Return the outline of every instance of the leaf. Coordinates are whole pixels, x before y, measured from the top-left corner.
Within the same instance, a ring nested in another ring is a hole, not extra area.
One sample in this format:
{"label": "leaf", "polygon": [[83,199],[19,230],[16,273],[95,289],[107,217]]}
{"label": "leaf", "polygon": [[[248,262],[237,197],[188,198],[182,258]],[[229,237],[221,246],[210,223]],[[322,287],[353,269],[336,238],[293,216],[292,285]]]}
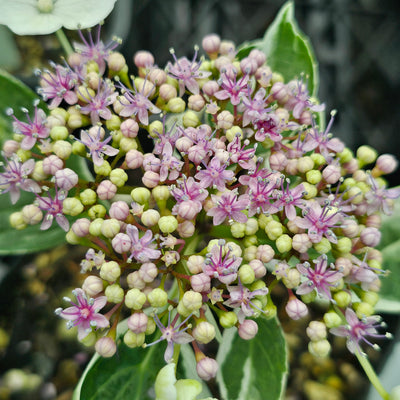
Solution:
{"label": "leaf", "polygon": [[221,400],[276,400],[282,397],[287,375],[287,359],[286,346],[282,331],[276,319],[267,320],[260,317],[257,321],[259,329],[255,338],[249,341],[242,340],[234,328],[226,330],[223,335],[223,341],[216,356],[220,367],[217,378],[221,394]]}
{"label": "leaf", "polygon": [[297,77],[303,72],[308,79],[308,88],[311,95],[315,97],[318,91],[319,82],[318,65],[311,45],[308,38],[302,33],[298,26],[294,16],[294,5],[293,1],[289,1],[282,7],[277,16],[266,32],[262,41],[255,41],[257,47],[265,53],[267,57],[267,63],[273,70],[282,74],[287,82]]}

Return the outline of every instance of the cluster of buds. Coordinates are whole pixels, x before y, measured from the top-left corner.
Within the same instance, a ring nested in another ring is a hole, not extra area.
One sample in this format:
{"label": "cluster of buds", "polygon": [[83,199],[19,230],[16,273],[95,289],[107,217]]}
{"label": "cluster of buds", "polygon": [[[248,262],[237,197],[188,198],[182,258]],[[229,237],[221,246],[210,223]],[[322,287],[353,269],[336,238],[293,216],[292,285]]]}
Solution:
{"label": "cluster of buds", "polygon": [[[308,304],[318,297],[326,300],[328,311],[320,321],[312,321],[307,329],[312,353],[323,355],[329,352],[328,333],[346,337],[349,351],[361,353],[360,343],[382,335],[374,309],[383,273],[381,253],[374,248],[380,241],[380,212],[391,214],[394,199],[400,196],[400,189],[388,189],[382,176],[395,170],[397,163],[392,155],[379,155],[369,146],[361,146],[355,154],[330,133],[334,118],[334,111],[325,130],[319,127],[324,106],[311,97],[304,77],[285,83],[283,77],[269,67],[265,55],[255,48],[239,60],[233,43],[221,40],[217,35],[207,35],[201,44],[207,57],[199,59],[196,47],[193,59],[178,58],[171,49],[172,61],[164,68],[158,67],[152,54],[141,50],[133,57],[138,74],[130,77],[124,56],[116,51],[117,41],[104,44],[101,40],[85,39],[82,34],[83,44],[77,44],[64,65],[53,64],[51,70],[39,71],[39,93],[48,104],[48,116],[36,103],[33,117],[26,111],[26,122],[20,121],[10,109],[15,135],[3,145],[4,171],[0,175],[0,191],[10,193],[11,203],[17,203],[21,190],[32,193],[32,203],[10,216],[11,224],[18,229],[38,223],[43,231],[55,223],[65,230],[68,243],[84,245],[89,249],[81,265],[85,277],[82,287],[74,290],[76,301],[66,298],[72,306],[55,312],[78,329],[78,338],[108,358],[116,352],[116,327],[123,315],[129,315],[123,341],[128,347],[147,346],[166,340],[165,362],[176,362],[175,344],[191,343],[195,353],[199,378],[212,379],[218,370],[217,362],[202,351],[216,336],[216,324],[206,318],[210,311],[224,329],[236,327],[242,340],[251,340],[258,332],[257,318],[273,318],[277,312],[270,294],[278,282],[287,289],[286,312],[294,320],[307,316]],[[91,180],[72,168],[79,156],[88,163],[94,176]],[[153,147],[145,152],[149,136]]]}

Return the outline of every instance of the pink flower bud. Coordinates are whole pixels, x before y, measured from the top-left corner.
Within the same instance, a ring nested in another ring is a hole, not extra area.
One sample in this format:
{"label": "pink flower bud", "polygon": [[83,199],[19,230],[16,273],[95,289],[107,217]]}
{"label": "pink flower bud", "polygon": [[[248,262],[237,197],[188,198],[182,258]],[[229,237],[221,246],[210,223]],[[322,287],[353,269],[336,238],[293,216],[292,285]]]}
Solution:
{"label": "pink flower bud", "polygon": [[207,275],[204,273],[199,273],[201,274],[194,275],[190,277],[190,282],[192,287],[194,291],[199,292],[206,292],[210,291],[211,278]]}
{"label": "pink flower bud", "polygon": [[298,174],[297,163],[298,165],[298,160],[296,159],[289,159],[285,168],[287,174],[289,175],[293,175],[293,176]]}
{"label": "pink flower bud", "polygon": [[208,96],[212,97],[216,92],[220,90],[220,88],[217,82],[215,81],[210,80],[210,81],[205,82],[202,88],[203,93],[207,95]]}
{"label": "pink flower bud", "polygon": [[160,86],[159,90],[159,94],[160,98],[167,102],[171,99],[178,97],[177,96],[177,91],[175,87],[169,84],[164,84]]}
{"label": "pink flower bud", "polygon": [[62,169],[64,165],[64,163],[60,158],[55,155],[50,155],[43,160],[43,172],[46,174],[51,175],[55,175],[57,171]]}
{"label": "pink flower bud", "polygon": [[72,170],[68,168],[65,168],[60,170],[56,171],[55,176],[55,182],[56,184],[59,188],[67,191],[71,189],[77,185],[78,181],[78,175]]}
{"label": "pink flower bud", "polygon": [[179,224],[178,223],[177,231],[182,238],[187,238],[193,236],[193,235],[195,231],[195,225],[190,221],[186,220]]}
{"label": "pink flower bud", "polygon": [[195,111],[201,111],[205,104],[205,101],[203,97],[199,94],[197,95],[193,95],[189,96],[188,101],[188,108]]}
{"label": "pink flower bud", "polygon": [[214,359],[207,357],[205,357],[198,362],[196,366],[196,370],[199,377],[204,380],[207,381],[215,377],[218,370],[218,363]]}
{"label": "pink flower bud", "polygon": [[109,358],[113,356],[116,352],[116,344],[114,340],[112,338],[108,337],[103,337],[98,340],[97,341],[95,345],[95,349],[102,357]]}
{"label": "pink flower bud", "polygon": [[157,68],[153,68],[150,72],[148,77],[149,81],[153,83],[154,85],[159,86],[163,85],[167,80],[167,74],[161,69]]}
{"label": "pink flower bud", "polygon": [[369,227],[373,227],[378,229],[380,228],[382,224],[382,220],[381,216],[377,214],[375,214],[367,216],[365,223],[366,226]]}
{"label": "pink flower bud", "polygon": [[154,56],[148,51],[143,51],[143,50],[135,53],[134,57],[134,61],[135,65],[139,68],[146,68],[151,67],[154,63]]}
{"label": "pink flower bud", "polygon": [[206,153],[204,150],[201,150],[197,147],[199,146],[191,146],[188,150],[188,157],[190,161],[197,165],[201,164],[201,162],[205,160],[207,154]]}
{"label": "pink flower bud", "polygon": [[284,153],[282,152],[275,152],[270,155],[269,161],[271,169],[275,170],[276,171],[282,171],[284,170],[286,166],[288,161]]}
{"label": "pink flower bud", "polygon": [[343,168],[345,168],[347,172],[351,174],[357,171],[359,167],[358,162],[356,158],[354,158],[348,162],[344,164],[343,163]]}
{"label": "pink flower bud", "polygon": [[197,207],[197,203],[191,200],[187,200],[185,201],[184,201],[179,204],[177,213],[180,217],[185,219],[188,220],[193,220],[199,212],[199,208]]}
{"label": "pink flower bud", "polygon": [[341,170],[339,166],[332,164],[330,164],[323,170],[322,175],[323,179],[329,184],[334,184],[340,180],[341,176]]}
{"label": "pink flower bud", "polygon": [[242,324],[239,325],[238,329],[238,333],[241,338],[245,340],[249,340],[253,339],[256,335],[258,331],[258,326],[256,322],[252,320],[244,320]]}
{"label": "pink flower bud", "polygon": [[286,311],[288,315],[291,319],[296,320],[300,319],[304,317],[308,314],[308,309],[306,305],[301,301],[295,297],[291,297],[288,302],[285,308]]}
{"label": "pink flower bud", "polygon": [[241,60],[240,65],[241,70],[243,73],[244,74],[254,75],[259,65],[258,64],[256,59],[248,57],[246,57]]}
{"label": "pink flower bud", "polygon": [[86,218],[80,218],[73,223],[71,228],[75,235],[79,237],[84,237],[88,235],[89,234],[90,220]]}
{"label": "pink flower bud", "polygon": [[126,137],[131,138],[135,138],[137,135],[139,130],[139,126],[135,120],[130,118],[122,122],[120,126],[121,133]]}
{"label": "pink flower bud", "polygon": [[112,240],[112,246],[115,251],[120,254],[122,254],[129,251],[132,245],[132,243],[130,237],[126,234],[122,233],[118,233]]}
{"label": "pink flower bud", "polygon": [[358,223],[354,220],[352,220],[348,219],[347,221],[346,219],[342,226],[342,231],[344,235],[350,238],[356,237],[357,236],[359,231],[359,227]]}
{"label": "pink flower bud", "polygon": [[142,280],[147,283],[150,283],[154,281],[158,274],[158,270],[155,264],[149,262],[147,263],[142,264],[139,270],[139,275]]}
{"label": "pink flower bud", "polygon": [[135,313],[130,316],[127,321],[128,328],[137,334],[146,332],[147,327],[148,319],[147,315],[141,312],[137,313]]}
{"label": "pink flower bud", "polygon": [[258,68],[255,74],[255,76],[259,84],[263,87],[267,87],[271,84],[270,83],[272,76],[272,72],[269,66],[262,66]]}
{"label": "pink flower bud", "polygon": [[381,237],[381,233],[377,228],[371,227],[367,227],[362,231],[360,236],[361,242],[365,245],[370,247],[374,247],[378,245],[380,241]]}
{"label": "pink flower bud", "polygon": [[398,166],[398,162],[394,156],[390,154],[382,154],[384,155],[379,156],[376,162],[376,168],[377,168],[384,174],[389,174],[396,170],[397,166]]}
{"label": "pink flower bud", "polygon": [[158,173],[151,171],[146,171],[143,176],[142,179],[143,184],[148,188],[154,188],[159,184],[160,180],[160,176]]}
{"label": "pink flower bud", "polygon": [[89,297],[93,297],[97,295],[103,291],[103,281],[100,277],[92,275],[89,275],[84,281],[82,285],[82,288],[86,293]]}
{"label": "pink flower bud", "polygon": [[299,252],[299,253],[303,253],[307,252],[308,249],[312,247],[312,243],[310,239],[309,238],[308,234],[302,233],[298,234],[293,235],[292,245],[293,249]]}
{"label": "pink flower bud", "polygon": [[212,55],[218,53],[220,48],[221,40],[218,34],[209,34],[204,37],[202,41],[202,46],[205,52]]}
{"label": "pink flower bud", "polygon": [[254,50],[251,50],[248,57],[255,60],[257,62],[257,66],[260,67],[266,62],[266,55],[261,51],[257,49],[252,49]]}
{"label": "pink flower bud", "polygon": [[191,146],[193,146],[193,142],[188,137],[184,136],[185,137],[181,137],[176,141],[175,146],[178,150],[182,153],[182,152],[187,153]]}
{"label": "pink flower bud", "polygon": [[340,257],[336,259],[335,264],[335,268],[345,276],[346,276],[350,273],[353,266],[351,260],[348,259],[343,257]]}
{"label": "pink flower bud", "polygon": [[312,115],[310,111],[308,110],[304,110],[300,115],[299,119],[299,123],[305,125],[311,125],[312,123]]}
{"label": "pink flower bud", "polygon": [[257,259],[256,259],[249,261],[249,264],[253,271],[256,279],[259,279],[266,275],[266,267],[265,267],[263,262]]}
{"label": "pink flower bud", "polygon": [[128,204],[123,201],[118,201],[113,203],[112,204],[109,211],[109,213],[110,217],[118,220],[123,221],[129,216],[129,208]]}
{"label": "pink flower bud", "polygon": [[4,154],[6,157],[10,157],[19,150],[20,146],[19,142],[18,142],[14,140],[8,140],[4,142],[3,146],[3,150]]}
{"label": "pink flower bud", "polygon": [[117,186],[113,184],[110,180],[103,180],[99,185],[96,191],[96,192],[98,196],[101,200],[108,200],[112,199],[115,195],[117,191]]}
{"label": "pink flower bud", "polygon": [[137,150],[132,149],[127,152],[127,153],[125,157],[125,161],[128,168],[133,169],[139,168],[142,167],[143,162],[144,158],[142,153]]}
{"label": "pink flower bud", "polygon": [[286,85],[282,82],[275,82],[271,88],[271,96],[281,104],[285,104],[288,101],[289,97],[288,91]]}
{"label": "pink flower bud", "polygon": [[144,167],[145,171],[149,171],[158,172],[160,168],[160,159],[157,158],[154,154],[150,153],[146,153],[143,157],[143,169]]}
{"label": "pink flower bud", "polygon": [[273,249],[270,245],[261,245],[257,247],[256,258],[260,260],[264,263],[271,261],[275,254],[274,250]]}

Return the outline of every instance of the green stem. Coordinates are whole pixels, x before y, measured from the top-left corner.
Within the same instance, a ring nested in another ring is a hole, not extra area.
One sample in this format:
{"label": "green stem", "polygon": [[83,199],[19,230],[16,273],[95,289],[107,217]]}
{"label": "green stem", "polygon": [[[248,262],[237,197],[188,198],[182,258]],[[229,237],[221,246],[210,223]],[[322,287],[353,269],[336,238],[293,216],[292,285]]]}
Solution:
{"label": "green stem", "polygon": [[56,31],[56,35],[67,56],[68,56],[74,52],[72,47],[69,42],[63,30],[61,29],[60,29]]}
{"label": "green stem", "polygon": [[355,354],[360,364],[364,370],[371,383],[375,388],[383,400],[388,400],[391,398],[390,397],[389,393],[385,390],[380,381],[374,370],[367,357],[362,355],[358,352],[355,353]]}

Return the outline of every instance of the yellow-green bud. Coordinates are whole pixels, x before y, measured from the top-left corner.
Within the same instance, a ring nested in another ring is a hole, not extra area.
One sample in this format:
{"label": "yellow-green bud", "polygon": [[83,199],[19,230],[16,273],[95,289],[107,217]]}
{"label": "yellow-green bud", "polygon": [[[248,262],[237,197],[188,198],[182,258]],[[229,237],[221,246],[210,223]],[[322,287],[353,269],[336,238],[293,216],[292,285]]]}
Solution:
{"label": "yellow-green bud", "polygon": [[211,240],[210,240],[207,246],[207,252],[209,253],[211,252],[213,247],[217,245],[218,246],[222,245],[223,246],[222,251],[222,256],[225,256],[226,252],[226,250],[224,246],[226,241],[218,239],[213,239]]}
{"label": "yellow-green bud", "polygon": [[244,249],[244,259],[248,262],[249,262],[257,258],[257,250],[258,250],[257,246],[250,246]]}
{"label": "yellow-green bud", "polygon": [[376,305],[379,299],[379,297],[378,293],[369,291],[362,293],[361,298],[363,302],[368,304],[372,306],[373,307]]}
{"label": "yellow-green bud", "polygon": [[327,254],[331,249],[331,244],[328,239],[323,237],[319,243],[314,243],[313,246],[316,251],[320,254]]}
{"label": "yellow-green bud", "polygon": [[199,125],[200,123],[200,121],[197,115],[194,111],[189,110],[184,113],[182,122],[183,122],[184,127],[195,127]]}
{"label": "yellow-green bud", "polygon": [[122,169],[120,168],[116,168],[111,171],[109,177],[110,181],[118,187],[123,187],[128,179],[128,176],[126,172]]}
{"label": "yellow-green bud", "polygon": [[16,229],[19,230],[21,230],[27,227],[27,225],[24,220],[22,212],[13,212],[9,217],[9,221],[11,226]]}
{"label": "yellow-green bud", "polygon": [[118,115],[112,114],[111,118],[107,120],[106,121],[106,125],[107,129],[111,131],[115,131],[119,129],[121,124],[121,120]]}
{"label": "yellow-green bud", "polygon": [[159,134],[162,134],[163,130],[163,125],[161,121],[158,120],[151,122],[148,128],[148,131],[151,137],[155,138],[159,137]]}
{"label": "yellow-green bud", "polygon": [[255,245],[258,245],[258,239],[256,235],[252,235],[250,236],[246,236],[243,241],[244,246],[247,247]]}
{"label": "yellow-green bud", "polygon": [[100,236],[101,232],[101,228],[104,221],[102,218],[96,218],[90,223],[89,228],[89,233],[94,236]]}
{"label": "yellow-green bud", "polygon": [[330,311],[326,313],[325,313],[323,318],[324,322],[327,327],[328,328],[332,328],[340,326],[342,323],[342,321],[339,315],[334,311]]}
{"label": "yellow-green bud", "polygon": [[315,185],[313,185],[307,182],[304,182],[302,183],[306,193],[304,196],[305,199],[309,200],[317,196],[318,192],[318,191]]}
{"label": "yellow-green bud", "polygon": [[346,199],[352,198],[351,201],[352,204],[358,204],[362,202],[363,201],[363,197],[362,192],[357,186],[352,186],[354,187],[350,187],[346,193],[344,194],[343,198]]}
{"label": "yellow-green bud", "polygon": [[99,166],[98,166],[94,164],[94,170],[96,174],[103,176],[108,176],[111,172],[111,167],[108,161],[107,160],[103,160],[102,164]]}
{"label": "yellow-green bud", "polygon": [[64,140],[59,140],[55,142],[54,141],[52,148],[53,151],[55,155],[64,160],[68,159],[70,156],[72,152],[72,144]]}
{"label": "yellow-green bud", "polygon": [[44,173],[43,168],[43,161],[41,160],[37,161],[36,161],[34,169],[32,174],[32,178],[37,181],[40,181],[46,179],[47,176],[48,175]]}
{"label": "yellow-green bud", "polygon": [[149,210],[143,212],[142,217],[141,215],[141,220],[144,225],[148,227],[151,227],[157,224],[160,218],[160,215],[158,211],[153,209],[149,209]]}
{"label": "yellow-green bud", "polygon": [[115,304],[122,302],[124,298],[124,291],[120,286],[120,285],[115,283],[106,287],[105,292],[105,297],[106,295],[108,301],[112,303],[117,303]]}
{"label": "yellow-green bud", "polygon": [[89,218],[95,220],[93,219],[99,218],[103,218],[105,215],[107,211],[105,207],[104,206],[100,204],[95,204],[97,205],[92,206],[88,211]]}
{"label": "yellow-green bud", "polygon": [[316,298],[317,296],[317,292],[314,290],[306,294],[302,295],[301,294],[301,299],[304,303],[308,304],[313,302]]}
{"label": "yellow-green bud", "polygon": [[124,153],[128,153],[131,150],[135,150],[139,147],[135,138],[122,137],[119,142],[119,146],[120,150]]}
{"label": "yellow-green bud", "polygon": [[69,135],[68,129],[64,126],[55,126],[51,128],[50,132],[50,136],[54,141],[58,141],[67,139]]}
{"label": "yellow-green bud", "polygon": [[80,200],[76,198],[65,198],[63,202],[63,214],[72,216],[76,216],[83,212],[84,207]]}
{"label": "yellow-green bud", "polygon": [[249,218],[245,224],[246,225],[245,232],[246,235],[254,235],[258,230],[258,222],[256,218]]}
{"label": "yellow-green bud", "polygon": [[353,158],[353,154],[352,152],[349,148],[345,148],[342,152],[337,154],[338,155],[341,162],[344,163],[350,162]]}
{"label": "yellow-green bud", "polygon": [[238,271],[238,276],[240,280],[243,284],[249,284],[253,283],[255,279],[255,275],[254,271],[249,264],[245,264],[241,266]]}
{"label": "yellow-green bud", "polygon": [[133,289],[128,290],[125,297],[125,304],[127,308],[137,310],[141,310],[146,301],[146,295],[138,289],[137,288],[133,288]]}
{"label": "yellow-green bud", "polygon": [[324,339],[321,340],[309,342],[308,346],[309,352],[313,355],[317,357],[327,357],[331,349],[331,346],[328,340]]}
{"label": "yellow-green bud", "polygon": [[166,234],[174,232],[177,229],[178,225],[178,220],[173,216],[164,216],[159,219],[158,224],[159,227],[162,232]]}
{"label": "yellow-green bud", "polygon": [[184,307],[191,312],[195,312],[195,311],[199,310],[202,305],[202,297],[201,293],[196,292],[192,290],[190,290],[185,292],[181,300]]}
{"label": "yellow-green bud", "polygon": [[354,303],[354,308],[358,317],[361,319],[361,318],[368,317],[374,314],[374,308],[372,305],[365,302],[360,302],[358,303]]}
{"label": "yellow-green bud", "polygon": [[318,170],[311,170],[306,173],[306,179],[309,183],[313,185],[317,184],[321,181],[322,177],[322,173]]}
{"label": "yellow-green bud", "polygon": [[67,243],[74,245],[76,245],[80,243],[81,238],[76,235],[72,230],[69,230],[66,234],[65,238],[66,238]]}
{"label": "yellow-green bud", "polygon": [[378,154],[376,150],[369,146],[365,145],[361,146],[357,149],[356,155],[360,163],[361,167],[365,165],[373,163],[376,159]]}
{"label": "yellow-green bud", "polygon": [[342,308],[346,308],[351,302],[351,294],[345,291],[340,291],[336,293],[334,293],[333,298],[336,302],[339,307]]}
{"label": "yellow-green bud", "polygon": [[323,322],[317,321],[311,321],[308,326],[306,330],[306,332],[311,341],[316,341],[326,339],[327,333],[326,326]]}
{"label": "yellow-green bud", "polygon": [[310,155],[310,156],[313,161],[315,166],[318,167],[325,164],[326,163],[326,159],[325,158],[322,154],[318,153],[314,153]]}
{"label": "yellow-green bud", "polygon": [[185,101],[182,99],[178,97],[174,97],[176,98],[173,98],[168,101],[167,106],[168,110],[172,113],[181,113],[185,111],[186,105]]}
{"label": "yellow-green bud", "polygon": [[191,313],[191,311],[184,306],[181,300],[178,304],[177,309],[178,314],[185,318],[189,316]]}
{"label": "yellow-green bud", "polygon": [[265,231],[267,235],[270,240],[275,240],[280,237],[283,233],[283,226],[280,222],[273,220],[266,224]]}
{"label": "yellow-green bud", "polygon": [[18,149],[16,153],[21,162],[24,162],[31,158],[32,152],[28,150]]}
{"label": "yellow-green bud", "polygon": [[306,156],[299,158],[297,162],[297,168],[299,172],[304,173],[305,173],[313,169],[314,167],[314,162],[311,157],[307,156]]}
{"label": "yellow-green bud", "polygon": [[159,201],[163,201],[167,200],[170,196],[170,189],[167,187],[169,186],[161,185],[160,186],[156,186],[156,187],[152,189],[152,193],[153,197],[157,202]]}
{"label": "yellow-green bud", "polygon": [[72,153],[76,155],[85,156],[86,152],[86,148],[84,144],[80,142],[76,141],[75,140],[72,144]]}
{"label": "yellow-green bud", "polygon": [[221,313],[219,316],[219,320],[220,324],[223,328],[228,329],[236,325],[237,321],[238,321],[237,316],[234,312],[221,312]]}
{"label": "yellow-green bud", "polygon": [[236,136],[239,136],[241,140],[243,137],[243,133],[242,129],[238,126],[232,126],[231,128],[226,130],[226,134],[225,135],[228,141],[231,142],[235,139]]}
{"label": "yellow-green bud", "polygon": [[91,205],[95,203],[97,199],[97,195],[95,191],[91,189],[85,189],[84,191],[80,193],[80,199],[83,205]]}
{"label": "yellow-green bud", "polygon": [[163,307],[168,304],[167,303],[168,299],[168,294],[163,289],[159,288],[156,288],[147,294],[147,298],[152,307]]}
{"label": "yellow-green bud", "polygon": [[291,250],[292,248],[292,239],[289,235],[285,234],[282,234],[278,239],[277,238],[275,243],[277,247],[277,248],[280,253],[284,253]]}
{"label": "yellow-green bud", "polygon": [[114,261],[111,261],[103,263],[100,269],[100,277],[105,280],[109,282],[114,282],[120,277],[121,271],[120,267],[118,263]]}
{"label": "yellow-green bud", "polygon": [[206,344],[210,342],[215,338],[216,332],[214,325],[206,321],[201,321],[193,330],[192,334],[196,341],[203,344]]}
{"label": "yellow-green bud", "polygon": [[230,257],[234,256],[239,257],[241,257],[242,253],[242,251],[241,247],[237,244],[233,242],[227,242],[224,247],[225,255],[228,250],[229,250]]}
{"label": "yellow-green bud", "polygon": [[231,225],[230,229],[231,229],[232,236],[236,238],[241,238],[245,236],[246,224],[235,222]]}
{"label": "yellow-green bud", "polygon": [[111,219],[107,219],[102,223],[101,230],[102,235],[110,239],[115,237],[116,234],[120,232],[120,223],[117,219],[113,218],[109,218]]}
{"label": "yellow-green bud", "polygon": [[286,271],[286,276],[283,277],[282,280],[286,287],[290,289],[297,287],[300,283],[301,276],[298,270],[294,268],[291,268]]}
{"label": "yellow-green bud", "polygon": [[352,248],[352,242],[350,238],[346,237],[341,237],[343,238],[338,239],[337,243],[333,245],[334,249],[335,250],[344,255],[350,253],[350,252]]}
{"label": "yellow-green bud", "polygon": [[85,346],[88,347],[93,347],[97,341],[97,336],[95,332],[90,332],[89,334],[79,341]]}
{"label": "yellow-green bud", "polygon": [[141,187],[140,187],[133,189],[131,192],[131,196],[134,201],[138,203],[143,205],[147,203],[148,203],[149,199],[150,199],[151,193],[149,189]]}
{"label": "yellow-green bud", "polygon": [[135,333],[130,330],[128,330],[125,334],[123,340],[126,345],[131,348],[139,347],[143,345],[145,340],[145,333]]}
{"label": "yellow-green bud", "polygon": [[260,214],[258,218],[258,224],[260,228],[264,230],[268,222],[272,221],[273,220],[272,216],[268,216],[264,214]]}

